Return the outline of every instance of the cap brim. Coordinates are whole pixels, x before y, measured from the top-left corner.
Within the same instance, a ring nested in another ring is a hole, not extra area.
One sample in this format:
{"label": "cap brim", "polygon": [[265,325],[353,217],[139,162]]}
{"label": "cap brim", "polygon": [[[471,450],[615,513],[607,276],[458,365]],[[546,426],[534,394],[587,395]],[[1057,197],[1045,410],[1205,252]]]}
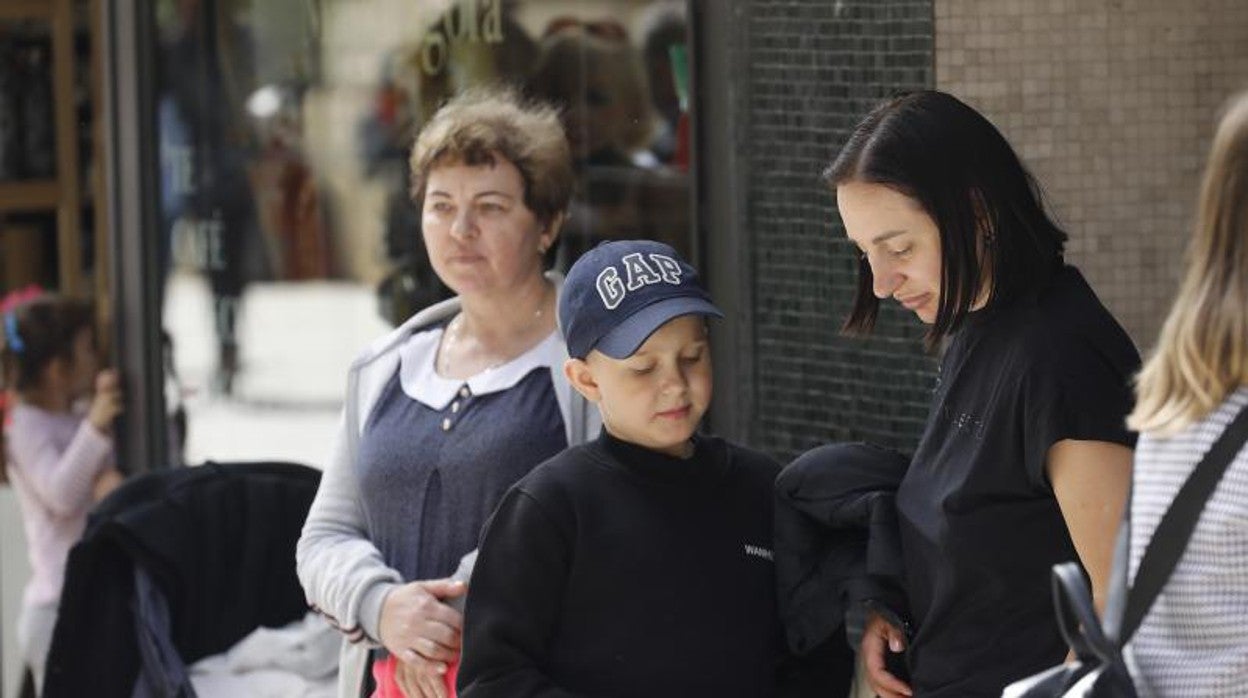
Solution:
{"label": "cap brim", "polygon": [[691,296],[685,296],[663,300],[641,309],[615,327],[592,347],[611,358],[624,359],[630,356],[661,326],[672,319],[685,315],[703,315],[723,318],[723,314],[716,306],[707,300]]}

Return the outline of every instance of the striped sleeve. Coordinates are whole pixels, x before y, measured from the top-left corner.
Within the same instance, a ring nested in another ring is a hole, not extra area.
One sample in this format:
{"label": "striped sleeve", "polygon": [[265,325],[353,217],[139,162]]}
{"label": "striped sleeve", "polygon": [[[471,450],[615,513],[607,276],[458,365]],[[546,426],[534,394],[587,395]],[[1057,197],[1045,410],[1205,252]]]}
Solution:
{"label": "striped sleeve", "polygon": [[[1142,696],[1198,696],[1205,698],[1243,696],[1248,688],[1248,569],[1248,449],[1241,449],[1209,500],[1178,565],[1127,649],[1129,666]],[[1196,465],[1242,407],[1248,404],[1248,388],[1239,390],[1211,414],[1173,437],[1162,439],[1142,434],[1136,455],[1131,512],[1131,581],[1135,578],[1147,544],[1169,505]]]}

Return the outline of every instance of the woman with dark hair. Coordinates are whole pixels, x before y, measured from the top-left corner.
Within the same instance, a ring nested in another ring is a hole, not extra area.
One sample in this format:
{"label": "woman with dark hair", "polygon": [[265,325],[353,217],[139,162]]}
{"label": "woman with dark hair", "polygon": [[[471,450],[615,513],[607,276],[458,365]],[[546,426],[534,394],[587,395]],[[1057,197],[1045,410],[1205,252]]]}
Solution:
{"label": "woman with dark hair", "polygon": [[[824,176],[835,192],[848,237],[861,251],[857,294],[844,330],[855,335],[871,331],[882,299],[892,298],[930,326],[925,342],[932,349],[943,346],[940,371],[924,433],[896,496],[905,569],[906,609],[872,606],[860,645],[870,685],[880,696],[998,696],[1005,684],[1059,662],[1067,651],[1054,620],[1049,589],[1049,570],[1054,563],[1076,559],[1087,569],[1098,605],[1104,600],[1115,532],[1127,491],[1134,438],[1123,422],[1132,405],[1130,381],[1140,362],[1133,344],[1076,269],[1063,262],[1064,232],[1045,211],[1038,186],[1004,138],[987,119],[951,95],[923,90],[882,103],[861,122]],[[885,668],[886,653],[907,649],[908,683]]]}

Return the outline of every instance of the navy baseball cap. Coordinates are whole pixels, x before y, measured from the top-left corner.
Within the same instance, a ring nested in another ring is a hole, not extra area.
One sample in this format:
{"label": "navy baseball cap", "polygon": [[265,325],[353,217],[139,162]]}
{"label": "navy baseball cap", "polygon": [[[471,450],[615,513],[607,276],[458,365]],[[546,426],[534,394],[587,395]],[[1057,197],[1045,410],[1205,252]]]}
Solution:
{"label": "navy baseball cap", "polygon": [[628,358],[661,326],[674,318],[689,314],[724,317],[699,283],[697,272],[668,245],[650,240],[627,240],[602,243],[581,256],[567,273],[558,304],[559,321],[570,357],[584,359],[594,348],[613,359]]}

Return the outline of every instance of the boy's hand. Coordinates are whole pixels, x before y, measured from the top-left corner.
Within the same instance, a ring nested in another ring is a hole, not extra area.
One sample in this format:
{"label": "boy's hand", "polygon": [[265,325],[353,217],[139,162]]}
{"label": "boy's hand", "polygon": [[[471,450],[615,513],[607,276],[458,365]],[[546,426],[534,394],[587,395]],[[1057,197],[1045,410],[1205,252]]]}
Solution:
{"label": "boy's hand", "polygon": [[122,396],[119,377],[115,370],[107,369],[99,372],[96,377],[95,384],[95,390],[87,416],[88,421],[100,432],[106,434],[110,433],[113,420],[123,411]]}
{"label": "boy's hand", "polygon": [[867,681],[873,691],[881,698],[904,698],[912,695],[912,690],[908,685],[885,669],[885,651],[897,653],[905,649],[905,638],[903,632],[890,624],[877,613],[871,612],[865,625],[860,650],[866,669]]}
{"label": "boy's hand", "polygon": [[419,668],[427,660],[440,675],[446,672],[447,664],[458,657],[462,627],[462,615],[444,603],[444,599],[455,598],[466,594],[467,586],[464,582],[448,580],[427,580],[404,584],[390,591],[383,602],[379,630],[381,643],[401,662]]}

